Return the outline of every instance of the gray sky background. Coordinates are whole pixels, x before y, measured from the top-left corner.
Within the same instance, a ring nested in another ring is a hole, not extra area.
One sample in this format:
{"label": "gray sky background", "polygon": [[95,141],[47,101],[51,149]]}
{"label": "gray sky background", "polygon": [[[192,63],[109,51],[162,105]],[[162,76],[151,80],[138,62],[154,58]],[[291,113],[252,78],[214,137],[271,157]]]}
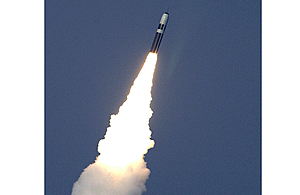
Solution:
{"label": "gray sky background", "polygon": [[94,161],[97,154],[97,143],[104,136],[111,114],[116,113],[126,96],[149,51],[158,23],[163,12],[169,9],[170,19],[159,51],[157,67],[154,79],[152,108],[154,112],[150,125],[156,145],[148,153],[145,158],[151,173],[146,185],[148,194],[259,194],[261,189],[261,32],[261,16],[260,1],[154,1],[150,2],[136,1],[46,1],[46,154],[46,194],[70,194],[73,185],[84,168]]}
{"label": "gray sky background", "polygon": [[[183,87],[185,90],[193,90],[187,86],[186,83],[200,83],[199,88],[205,90],[204,97],[209,93],[205,87],[208,84],[187,76],[191,71],[178,78],[179,73],[183,68],[202,68],[212,66],[212,57],[216,57],[221,46],[214,46],[215,52],[213,55],[200,55],[204,51],[214,51],[213,48],[207,50],[207,45],[212,44],[213,36],[221,29],[219,24],[230,20],[223,17],[221,21],[212,23],[212,27],[207,29],[203,22],[215,21],[223,14],[232,10],[226,5],[236,4],[234,1],[176,3],[168,5],[171,19],[160,49],[158,68],[155,75],[154,89],[157,88],[155,93],[153,92],[153,106],[156,100],[158,105],[154,111],[157,118],[150,121],[156,145],[154,149],[148,152],[147,161],[152,172],[147,183],[148,194],[168,194],[173,192],[171,190],[183,190],[184,193],[193,193],[200,188],[204,194],[203,186],[214,192],[215,188],[226,190],[221,182],[230,182],[222,179],[220,183],[212,183],[220,177],[219,172],[209,171],[202,166],[220,170],[222,162],[224,168],[237,165],[231,162],[224,163],[225,158],[220,159],[219,166],[216,162],[221,155],[215,152],[221,149],[216,144],[206,144],[217,140],[207,139],[213,137],[208,134],[207,124],[212,124],[201,119],[199,115],[192,115],[194,110],[175,109],[176,107],[172,107],[174,115],[171,117],[158,112],[170,113],[168,101],[178,102],[178,106],[186,106],[181,93]],[[86,46],[94,41],[105,42],[106,39],[97,35],[93,41],[81,39],[86,36],[80,31],[77,45],[73,42],[72,48],[69,43],[63,46],[65,38],[68,33],[75,37],[76,31],[86,26],[85,20],[92,19],[85,10],[90,6],[81,6],[77,1],[54,2],[54,15],[65,16],[52,20],[52,29],[57,24],[60,23],[54,30],[51,40],[59,39],[51,44],[56,57],[61,52],[61,58],[69,62],[71,59],[65,59],[66,48],[88,52],[81,56],[69,55],[78,58],[89,55],[88,60],[94,59],[98,63],[90,62],[84,58],[84,65],[90,64],[93,67],[107,67],[102,64],[103,59],[118,58],[122,62],[116,65],[115,69],[103,69],[100,72],[113,73],[108,75],[114,77],[107,80],[103,84],[101,78],[105,78],[106,74],[95,73],[103,86],[92,99],[95,99],[91,103],[80,105],[84,107],[91,104],[96,107],[94,113],[87,115],[85,109],[68,100],[75,95],[68,95],[68,90],[64,94],[61,88],[57,88],[56,94],[62,100],[55,100],[55,95],[52,94],[52,104],[62,101],[67,104],[59,109],[56,107],[58,117],[51,120],[61,124],[60,132],[52,130],[51,144],[46,146],[46,165],[51,168],[51,172],[47,168],[45,182],[49,183],[47,189],[54,193],[70,194],[72,183],[77,180],[83,168],[92,163],[96,155],[97,140],[101,139],[105,132],[110,114],[114,113],[126,97],[128,90],[148,53],[160,15],[166,10],[158,3],[139,5],[139,2],[129,3],[125,6],[117,2],[112,2],[113,5],[106,6],[107,12],[113,12],[116,17],[116,7],[123,6],[124,9],[118,9],[122,16],[117,16],[129,26],[132,22],[125,13],[138,16],[133,19],[139,23],[138,26],[145,26],[141,36],[137,36],[138,31],[125,31],[126,27],[122,26],[119,28],[106,22],[111,29],[121,29],[113,35],[111,30],[106,37],[110,37],[106,42],[115,42],[117,36],[123,36],[121,41],[124,44],[128,42],[123,41],[130,36],[138,37],[139,40],[129,38],[130,44],[135,40],[138,44],[133,46],[125,45],[135,51],[126,59],[124,52],[116,48],[110,49],[108,44],[96,45],[98,52],[109,51],[106,54],[115,54],[106,56],[93,54]],[[39,194],[43,192],[44,179],[44,136],[42,131],[43,125],[44,106],[43,106],[44,66],[43,1],[1,1],[1,24],[5,27],[2,33],[0,47],[3,52],[0,59],[1,110],[0,111],[2,118],[0,125],[1,132],[4,133],[0,137],[2,161],[1,164],[3,168],[1,177],[6,184],[2,186],[2,190],[11,194]],[[299,194],[299,4],[292,0],[283,2],[263,2],[263,192],[267,194]],[[59,73],[57,66],[64,70],[65,81],[61,83],[61,87],[68,87],[67,82],[74,82],[76,76],[83,80],[75,70],[69,71],[74,66],[64,62],[50,65]],[[182,12],[203,14],[194,20],[187,37],[184,37],[179,34],[186,34],[180,30],[184,22]],[[183,119],[184,122],[169,119],[185,115],[203,123],[195,128],[188,128],[188,124],[197,124]],[[80,117],[66,116],[65,125],[61,125],[63,120],[56,120],[67,112],[66,109],[73,109],[74,113],[83,116],[77,123],[76,120]],[[161,155],[162,151],[168,154],[167,157],[183,156],[179,159],[167,162],[165,156]],[[75,12],[79,12],[79,18],[86,18],[77,24],[74,17],[71,19],[67,15],[76,16]],[[200,138],[208,140],[198,145],[198,148],[189,149],[195,145],[195,140]],[[116,81],[115,77],[120,76],[130,84],[120,82],[120,83],[110,84]],[[74,134],[79,128],[82,139],[73,140],[78,134],[69,136],[63,134]],[[76,95],[88,91],[74,90],[79,87],[78,82],[72,89]],[[95,14],[95,10],[89,13],[102,19],[104,11]],[[190,139],[186,136],[197,130],[199,134]],[[192,152],[197,158],[189,161],[191,166],[182,160],[191,159]],[[163,120],[178,122],[169,126]],[[209,61],[199,66],[203,61],[198,60],[205,57]],[[95,8],[101,10],[105,3],[100,3]],[[193,107],[202,109],[203,101]],[[199,181],[188,180],[192,178],[203,178]],[[203,36],[205,39],[194,39],[195,36]],[[77,128],[75,125],[90,120]],[[103,37],[105,28],[99,28]],[[95,104],[96,101],[101,102],[101,108]],[[175,142],[180,143],[180,147],[174,147]],[[177,55],[170,48],[179,50]],[[62,73],[56,75],[62,81]],[[179,89],[179,80],[184,86]],[[177,134],[180,131],[186,131],[186,134]],[[136,8],[143,9],[142,15]],[[112,59],[106,60],[112,66]],[[96,138],[90,138],[91,131]],[[205,172],[206,176],[199,174],[200,171]],[[165,180],[167,172],[170,181]],[[203,45],[206,38],[212,37]],[[77,151],[70,151],[69,148],[75,148]],[[207,81],[206,74],[201,75]],[[187,125],[176,126],[185,122]],[[172,97],[167,100],[161,97]],[[225,9],[219,9],[225,4]],[[140,46],[142,48],[138,50],[135,47]],[[115,90],[111,93],[101,93]],[[123,45],[117,43],[118,48]],[[48,162],[50,154],[51,163]],[[83,13],[88,17],[82,17]],[[168,72],[168,79],[165,73]],[[163,110],[158,109],[163,106]]]}

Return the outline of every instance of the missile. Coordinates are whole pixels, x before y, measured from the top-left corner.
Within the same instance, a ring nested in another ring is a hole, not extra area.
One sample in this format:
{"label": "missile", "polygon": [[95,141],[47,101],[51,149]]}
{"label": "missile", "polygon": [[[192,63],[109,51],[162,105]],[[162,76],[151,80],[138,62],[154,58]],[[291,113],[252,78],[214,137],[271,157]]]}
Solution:
{"label": "missile", "polygon": [[150,50],[150,52],[155,53],[157,54],[158,52],[159,47],[163,37],[163,35],[167,25],[169,14],[170,13],[165,12],[162,16],[157,30],[156,33],[152,46]]}

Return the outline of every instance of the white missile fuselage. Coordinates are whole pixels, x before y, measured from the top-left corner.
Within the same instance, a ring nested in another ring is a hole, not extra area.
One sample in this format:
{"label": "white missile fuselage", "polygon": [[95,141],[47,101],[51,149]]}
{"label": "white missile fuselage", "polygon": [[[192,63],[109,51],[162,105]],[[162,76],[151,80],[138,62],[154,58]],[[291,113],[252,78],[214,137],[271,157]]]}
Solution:
{"label": "white missile fuselage", "polygon": [[169,13],[165,12],[162,16],[158,27],[156,33],[153,43],[151,47],[150,52],[154,53],[158,53],[158,51],[161,41],[163,37],[163,35],[167,25],[169,16]]}

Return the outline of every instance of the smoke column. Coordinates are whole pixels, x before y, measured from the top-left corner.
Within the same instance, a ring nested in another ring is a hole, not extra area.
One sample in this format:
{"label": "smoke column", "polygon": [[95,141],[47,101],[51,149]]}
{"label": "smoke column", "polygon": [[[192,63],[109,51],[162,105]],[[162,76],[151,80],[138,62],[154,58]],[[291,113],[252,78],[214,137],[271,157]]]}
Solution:
{"label": "smoke column", "polygon": [[98,151],[100,154],[96,159],[94,163],[85,168],[78,180],[73,185],[72,195],[139,195],[146,191],[145,183],[151,171],[146,167],[146,163],[144,160],[144,156],[150,148],[154,147],[154,142],[151,138],[151,133],[149,125],[149,121],[153,112],[150,107],[150,104],[152,99],[151,92],[153,76],[157,59],[157,54],[153,53],[149,53],[143,67],[134,82],[127,97],[127,100],[121,105],[117,114],[110,117],[110,125],[107,129],[104,139],[100,140],[98,146]]}

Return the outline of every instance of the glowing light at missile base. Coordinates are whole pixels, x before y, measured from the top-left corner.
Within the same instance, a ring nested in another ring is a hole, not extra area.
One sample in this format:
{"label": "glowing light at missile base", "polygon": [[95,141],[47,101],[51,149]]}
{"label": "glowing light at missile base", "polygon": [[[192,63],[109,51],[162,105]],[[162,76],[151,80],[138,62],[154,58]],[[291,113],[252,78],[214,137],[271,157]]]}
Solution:
{"label": "glowing light at missile base", "polygon": [[94,163],[88,166],[80,176],[77,182],[74,183],[72,195],[94,195],[98,194],[111,195],[139,195],[146,190],[145,183],[149,176],[150,172],[147,168],[144,160],[144,156],[150,148],[154,147],[154,142],[151,138],[151,133],[149,125],[149,121],[153,113],[150,107],[152,98],[151,93],[152,84],[157,58],[157,54],[153,53],[149,53],[145,62],[140,72],[134,82],[127,97],[127,100],[121,105],[117,114],[111,115],[110,124],[103,139],[99,141],[98,148],[99,155]]}

